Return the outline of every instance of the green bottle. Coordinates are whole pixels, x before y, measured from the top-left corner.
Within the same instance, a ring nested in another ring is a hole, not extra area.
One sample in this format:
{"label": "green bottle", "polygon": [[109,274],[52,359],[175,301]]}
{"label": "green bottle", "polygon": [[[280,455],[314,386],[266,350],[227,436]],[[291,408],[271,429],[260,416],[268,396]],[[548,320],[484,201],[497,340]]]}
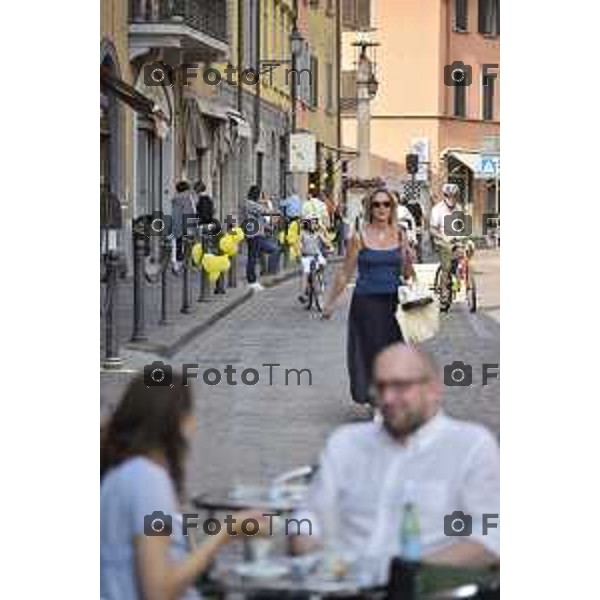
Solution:
{"label": "green bottle", "polygon": [[403,509],[403,515],[400,534],[400,546],[401,550],[400,555],[404,561],[418,563],[421,558],[421,549],[420,528],[417,504],[411,500],[405,502]]}

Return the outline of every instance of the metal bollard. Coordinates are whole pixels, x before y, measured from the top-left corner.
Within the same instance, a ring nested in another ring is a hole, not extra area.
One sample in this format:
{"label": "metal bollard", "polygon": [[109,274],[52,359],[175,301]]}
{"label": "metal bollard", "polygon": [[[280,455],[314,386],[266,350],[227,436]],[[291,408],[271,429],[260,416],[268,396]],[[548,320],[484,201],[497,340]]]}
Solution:
{"label": "metal bollard", "polygon": [[145,334],[145,317],[144,294],[144,266],[146,242],[146,237],[143,233],[134,231],[133,237],[134,243],[133,276],[133,327],[132,342],[139,342],[148,340]]}
{"label": "metal bollard", "polygon": [[119,357],[119,353],[117,333],[114,318],[115,301],[117,293],[117,277],[119,265],[119,257],[117,252],[111,251],[106,256],[105,325],[105,354],[102,366],[107,369],[116,369],[121,367],[123,363],[123,359]]}
{"label": "metal bollard", "polygon": [[230,257],[231,264],[228,273],[227,288],[233,288],[237,287],[237,275],[236,271],[237,263],[237,255]]}
{"label": "metal bollard", "polygon": [[168,312],[168,273],[170,261],[171,245],[171,241],[168,237],[164,236],[162,242],[161,252],[162,254],[161,258],[163,269],[162,267],[161,280],[161,318],[159,323],[162,325],[169,325]]}
{"label": "metal bollard", "polygon": [[182,240],[183,248],[183,259],[182,282],[182,303],[181,312],[184,314],[188,314],[192,312],[190,300],[190,272],[189,268],[190,248],[189,238],[185,235]]}
{"label": "metal bollard", "polygon": [[[200,271],[200,292],[198,297],[197,302],[207,302],[207,294],[208,286],[207,275],[204,269],[201,266]],[[205,232],[201,229],[200,237],[202,246],[203,256],[207,251],[207,242]]]}

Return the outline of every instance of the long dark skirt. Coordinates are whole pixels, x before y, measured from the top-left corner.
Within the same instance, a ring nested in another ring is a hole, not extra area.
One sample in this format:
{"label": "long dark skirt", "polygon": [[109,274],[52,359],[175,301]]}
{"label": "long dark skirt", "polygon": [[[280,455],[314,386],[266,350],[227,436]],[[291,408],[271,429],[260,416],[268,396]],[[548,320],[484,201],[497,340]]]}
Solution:
{"label": "long dark skirt", "polygon": [[352,399],[359,404],[371,402],[371,383],[373,362],[377,354],[383,349],[391,344],[404,341],[403,336],[396,318],[398,299],[396,294],[366,295],[353,294],[350,308],[348,326],[347,361]]}

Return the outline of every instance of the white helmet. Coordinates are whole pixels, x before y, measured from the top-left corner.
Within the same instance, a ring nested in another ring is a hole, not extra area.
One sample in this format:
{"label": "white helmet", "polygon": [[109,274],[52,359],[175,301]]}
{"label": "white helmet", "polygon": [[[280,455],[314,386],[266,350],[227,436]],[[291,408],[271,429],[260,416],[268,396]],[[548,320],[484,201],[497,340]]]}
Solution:
{"label": "white helmet", "polygon": [[442,193],[446,195],[458,195],[459,191],[459,188],[457,184],[451,183],[444,183],[442,186]]}

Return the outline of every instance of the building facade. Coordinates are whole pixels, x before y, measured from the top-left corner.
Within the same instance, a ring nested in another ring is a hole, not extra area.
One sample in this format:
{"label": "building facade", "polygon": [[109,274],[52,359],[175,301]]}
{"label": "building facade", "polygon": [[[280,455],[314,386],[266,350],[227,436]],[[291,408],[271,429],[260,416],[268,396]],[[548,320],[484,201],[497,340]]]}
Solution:
{"label": "building facade", "polygon": [[[497,155],[499,165],[500,83],[500,41],[499,0],[375,0],[365,3],[349,0],[346,4],[371,13],[368,17],[380,47],[377,52],[377,76],[380,86],[372,103],[371,132],[372,153],[403,164],[406,153],[417,152],[426,163],[418,177],[425,192],[438,192],[441,181],[450,180],[459,183],[464,203],[474,218],[474,231],[482,232],[482,214],[499,211],[499,177],[484,176],[480,171],[480,159],[483,154]],[[343,123],[343,140],[351,146],[356,138],[356,122],[352,110],[352,103],[348,101]],[[447,85],[451,67],[457,61],[464,63],[471,82],[468,86]],[[348,33],[344,46],[344,65],[346,81],[352,82],[352,50],[350,43],[357,33]]]}
{"label": "building facade", "polygon": [[[159,210],[167,213],[177,180],[203,181],[214,199],[218,218],[239,213],[249,186],[256,183],[270,196],[278,200],[291,190],[292,178],[288,170],[289,137],[293,127],[314,132],[318,145],[317,173],[310,178],[319,185],[333,186],[339,140],[338,95],[338,1],[267,0],[101,0],[101,193],[118,198],[123,219],[122,247],[130,258],[131,224],[135,219]],[[291,42],[295,26],[302,33],[304,51],[296,57],[296,67],[311,69],[311,81],[298,76],[294,103]],[[298,178],[297,193],[307,196],[309,176]],[[249,68],[260,74],[255,80]]]}

